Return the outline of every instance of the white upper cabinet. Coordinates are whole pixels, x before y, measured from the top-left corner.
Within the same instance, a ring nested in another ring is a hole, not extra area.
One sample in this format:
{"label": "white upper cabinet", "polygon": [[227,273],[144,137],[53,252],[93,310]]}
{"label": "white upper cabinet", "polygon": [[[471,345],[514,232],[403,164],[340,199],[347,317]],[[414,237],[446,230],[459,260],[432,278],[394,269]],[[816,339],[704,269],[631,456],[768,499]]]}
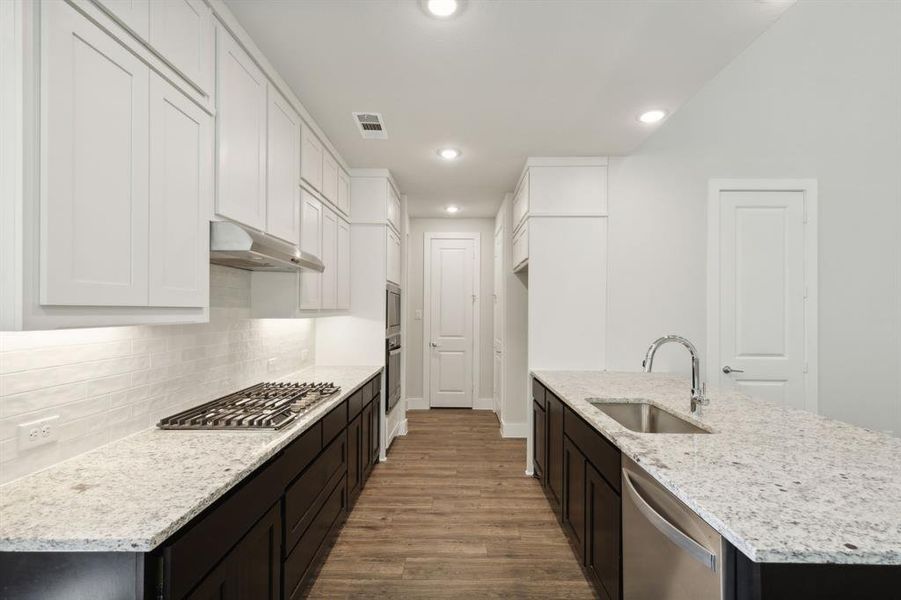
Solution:
{"label": "white upper cabinet", "polygon": [[337,207],[342,213],[349,216],[350,214],[350,183],[348,175],[343,170],[339,168],[338,172],[337,189]]}
{"label": "white upper cabinet", "polygon": [[280,93],[271,84],[269,88],[268,117],[267,187],[267,222],[266,231],[271,234],[296,245],[300,242],[300,118]]}
{"label": "white upper cabinet", "polygon": [[397,285],[401,285],[401,243],[399,235],[394,231],[389,228],[387,231],[387,263],[386,267],[387,275],[387,280]]}
{"label": "white upper cabinet", "polygon": [[43,100],[40,231],[40,303],[65,305],[146,306],[148,302],[148,198],[149,68],[113,38],[64,2],[42,4],[44,15],[44,50],[42,54]]}
{"label": "white upper cabinet", "polygon": [[338,300],[338,217],[330,208],[324,208],[322,215],[322,253],[321,258],[325,266],[321,279],[321,308],[327,310],[336,309]]}
{"label": "white upper cabinet", "polygon": [[337,163],[333,157],[325,151],[323,157],[322,182],[322,186],[321,191],[324,197],[337,207],[338,204],[338,178],[339,168]]}
{"label": "white upper cabinet", "polygon": [[350,309],[351,278],[350,267],[351,269],[350,254],[351,250],[350,235],[350,227],[347,222],[339,218],[338,221],[337,268],[338,272],[337,293],[337,308],[341,310]]}
{"label": "white upper cabinet", "polygon": [[313,132],[305,125],[302,130],[301,165],[301,177],[317,190],[322,190],[323,176],[323,147]]}
{"label": "white upper cabinet", "polygon": [[[306,190],[301,190],[301,238],[300,247],[302,251],[312,254],[318,257],[322,257],[322,229],[323,207],[320,201],[311,193]],[[304,310],[315,310],[321,307],[321,298],[322,274],[310,271],[302,271],[300,279],[300,308]]]}
{"label": "white upper cabinet", "polygon": [[515,230],[522,224],[529,211],[529,172],[526,171],[514,196],[512,209],[513,213],[513,226]]}
{"label": "white upper cabinet", "polygon": [[388,182],[387,216],[388,224],[393,227],[395,231],[399,232],[400,230],[401,206],[399,198],[392,185]]}
{"label": "white upper cabinet", "polygon": [[150,305],[157,306],[203,307],[208,305],[209,273],[209,221],[213,190],[213,118],[157,74],[153,74],[150,83],[150,144],[149,209]]}
{"label": "white upper cabinet", "polygon": [[[212,96],[214,84],[213,67],[213,22],[211,12],[207,4],[202,0],[150,0],[148,39],[152,47],[165,59],[208,96]],[[132,4],[147,0],[130,0]]]}
{"label": "white upper cabinet", "polygon": [[219,26],[217,30],[217,93],[218,189],[216,211],[219,215],[260,230],[266,227],[266,189],[267,103],[267,81],[265,75],[228,32]]}
{"label": "white upper cabinet", "polygon": [[[150,0],[97,0],[102,7],[136,34],[143,39],[148,39],[149,25],[150,18],[149,13]],[[167,0],[152,0],[154,2]]]}

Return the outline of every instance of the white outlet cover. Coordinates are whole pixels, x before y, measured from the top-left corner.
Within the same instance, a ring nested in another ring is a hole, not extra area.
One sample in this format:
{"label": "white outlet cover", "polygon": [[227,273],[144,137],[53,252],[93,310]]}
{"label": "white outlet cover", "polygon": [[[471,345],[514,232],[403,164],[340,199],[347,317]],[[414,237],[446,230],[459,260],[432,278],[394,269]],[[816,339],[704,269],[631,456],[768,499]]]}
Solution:
{"label": "white outlet cover", "polygon": [[18,445],[20,449],[30,449],[58,441],[59,429],[58,425],[59,415],[55,415],[18,425]]}
{"label": "white outlet cover", "polygon": [[421,309],[417,309],[415,312],[415,320],[422,320],[423,316],[423,312]]}

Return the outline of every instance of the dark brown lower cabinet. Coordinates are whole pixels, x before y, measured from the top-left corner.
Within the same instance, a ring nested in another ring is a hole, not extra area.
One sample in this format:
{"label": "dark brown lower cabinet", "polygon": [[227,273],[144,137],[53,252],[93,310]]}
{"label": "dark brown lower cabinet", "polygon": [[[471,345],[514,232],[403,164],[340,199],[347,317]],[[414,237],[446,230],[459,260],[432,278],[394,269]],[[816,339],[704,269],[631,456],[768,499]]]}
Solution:
{"label": "dark brown lower cabinet", "polygon": [[364,407],[361,417],[361,443],[360,447],[362,476],[363,482],[367,479],[372,466],[371,442],[372,432],[372,404],[371,402]]}
{"label": "dark brown lower cabinet", "polygon": [[551,393],[546,394],[547,444],[547,485],[546,489],[554,509],[559,517],[563,499],[563,403]]}
{"label": "dark brown lower cabinet", "polygon": [[277,503],[266,514],[226,556],[222,561],[199,585],[188,597],[191,600],[221,600],[251,598],[258,598],[262,600],[276,600],[280,599],[281,557],[281,528],[280,507]]}
{"label": "dark brown lower cabinet", "polygon": [[535,478],[544,484],[546,475],[547,430],[546,415],[545,408],[536,401],[533,401],[533,470]]}
{"label": "dark brown lower cabinet", "polygon": [[372,401],[372,405],[370,427],[370,469],[379,461],[380,433],[380,388],[375,388],[376,395]]}
{"label": "dark brown lower cabinet", "polygon": [[586,464],[585,496],[586,524],[585,564],[590,574],[603,588],[602,593],[610,600],[620,599],[621,579],[621,498],[605,479],[590,464]]}
{"label": "dark brown lower cabinet", "polygon": [[363,468],[361,457],[361,447],[362,435],[361,418],[359,414],[347,425],[347,480],[348,498],[351,504],[353,504],[361,489]]}
{"label": "dark brown lower cabinet", "polygon": [[583,560],[585,555],[586,521],[586,493],[586,460],[579,450],[568,437],[564,436],[563,449],[563,496],[562,521],[579,559]]}

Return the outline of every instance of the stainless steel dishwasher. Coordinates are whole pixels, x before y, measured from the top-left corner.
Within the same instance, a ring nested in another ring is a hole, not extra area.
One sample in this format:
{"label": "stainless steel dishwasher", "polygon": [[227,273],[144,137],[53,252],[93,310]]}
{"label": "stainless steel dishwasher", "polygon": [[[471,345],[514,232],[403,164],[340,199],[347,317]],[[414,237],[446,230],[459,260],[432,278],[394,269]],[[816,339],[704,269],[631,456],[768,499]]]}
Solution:
{"label": "stainless steel dishwasher", "polygon": [[697,600],[720,599],[724,598],[723,569],[724,550],[722,537],[702,519],[666,490],[633,461],[623,456],[622,469],[623,596],[624,600]]}

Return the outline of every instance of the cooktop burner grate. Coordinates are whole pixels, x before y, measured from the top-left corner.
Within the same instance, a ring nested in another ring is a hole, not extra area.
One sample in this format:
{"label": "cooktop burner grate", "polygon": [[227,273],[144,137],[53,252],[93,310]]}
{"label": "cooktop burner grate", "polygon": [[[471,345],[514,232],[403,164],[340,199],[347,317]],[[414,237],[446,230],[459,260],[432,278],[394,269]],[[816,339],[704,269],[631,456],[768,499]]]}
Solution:
{"label": "cooktop burner grate", "polygon": [[340,392],[340,388],[333,383],[262,383],[164,418],[157,425],[162,429],[280,429],[311,409],[317,404]]}

